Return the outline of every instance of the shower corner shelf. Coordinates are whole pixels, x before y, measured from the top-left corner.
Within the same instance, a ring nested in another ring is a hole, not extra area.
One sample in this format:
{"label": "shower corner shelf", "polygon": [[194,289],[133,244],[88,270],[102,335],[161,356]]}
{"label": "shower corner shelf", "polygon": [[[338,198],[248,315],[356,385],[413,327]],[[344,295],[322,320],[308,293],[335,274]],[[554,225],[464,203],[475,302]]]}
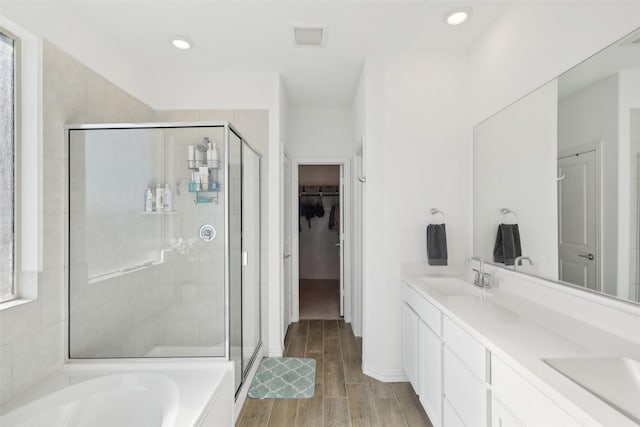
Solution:
{"label": "shower corner shelf", "polygon": [[195,164],[194,162],[193,164],[188,161],[187,162],[187,168],[188,170],[197,171],[202,167],[206,167],[211,171],[220,169],[222,165],[222,161],[215,161],[217,162],[210,164],[205,163],[207,162],[202,162]]}
{"label": "shower corner shelf", "polygon": [[221,160],[216,162],[212,164],[208,164],[205,162],[201,163],[197,166],[187,163],[187,169],[197,171],[202,167],[206,167],[209,171],[209,180],[216,183],[216,189],[210,190],[195,190],[189,189],[189,193],[193,194],[195,195],[194,204],[209,203],[219,203],[219,187],[220,185],[218,177],[219,170],[222,164]]}
{"label": "shower corner shelf", "polygon": [[[219,190],[211,191],[206,191],[201,190],[197,191],[190,191],[191,194],[195,194],[194,204],[209,203],[218,203],[219,199]],[[214,194],[210,196],[209,194]]]}

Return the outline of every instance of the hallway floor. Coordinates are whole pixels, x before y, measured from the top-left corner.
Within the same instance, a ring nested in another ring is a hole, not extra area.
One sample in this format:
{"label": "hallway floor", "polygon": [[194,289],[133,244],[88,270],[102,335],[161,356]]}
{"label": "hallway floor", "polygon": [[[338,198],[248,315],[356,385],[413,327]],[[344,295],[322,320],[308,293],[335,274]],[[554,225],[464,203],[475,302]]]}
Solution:
{"label": "hallway floor", "polygon": [[300,319],[340,319],[340,280],[322,280],[300,279],[299,290],[299,315]]}
{"label": "hallway floor", "polygon": [[316,383],[316,393],[312,399],[247,399],[243,409],[238,419],[237,427],[262,426],[275,426],[279,427],[296,426],[388,426],[393,427],[400,426],[419,426],[432,427],[410,384],[406,382],[394,383],[383,383],[363,374],[361,368],[361,339],[354,337],[350,324],[340,320],[302,320],[291,325],[287,333],[285,357],[311,357],[317,360]]}

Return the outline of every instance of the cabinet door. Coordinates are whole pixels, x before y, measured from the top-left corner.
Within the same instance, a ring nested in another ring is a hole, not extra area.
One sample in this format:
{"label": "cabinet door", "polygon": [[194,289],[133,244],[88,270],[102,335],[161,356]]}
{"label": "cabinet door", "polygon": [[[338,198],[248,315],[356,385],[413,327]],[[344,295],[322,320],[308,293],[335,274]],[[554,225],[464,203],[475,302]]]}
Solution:
{"label": "cabinet door", "polygon": [[444,427],[467,427],[462,421],[454,410],[451,404],[444,398],[444,424],[443,422]]}
{"label": "cabinet door", "polygon": [[495,398],[492,399],[491,414],[491,427],[524,427],[517,419],[500,401]]}
{"label": "cabinet door", "polygon": [[488,394],[486,385],[480,382],[465,365],[461,362],[459,357],[454,353],[445,345],[444,350],[443,364],[444,376],[444,395],[460,418],[467,426],[482,427],[488,425]]}
{"label": "cabinet door", "polygon": [[418,325],[419,317],[407,303],[403,301],[402,308],[402,355],[403,369],[409,381],[417,393],[419,392],[418,385]]}
{"label": "cabinet door", "polygon": [[418,364],[419,387],[418,392],[421,402],[434,426],[435,427],[442,426],[442,342],[438,336],[425,322],[420,319],[418,323],[418,353],[419,357]]}

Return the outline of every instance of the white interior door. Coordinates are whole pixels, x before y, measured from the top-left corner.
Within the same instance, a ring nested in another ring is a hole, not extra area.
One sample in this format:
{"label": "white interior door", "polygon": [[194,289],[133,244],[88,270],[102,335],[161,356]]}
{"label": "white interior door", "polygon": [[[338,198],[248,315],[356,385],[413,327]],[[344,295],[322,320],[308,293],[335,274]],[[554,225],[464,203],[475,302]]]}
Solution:
{"label": "white interior door", "polygon": [[340,267],[340,316],[344,316],[345,286],[344,261],[344,247],[345,249],[344,240],[345,231],[344,199],[344,165],[340,164],[339,204],[339,241],[337,245],[339,249]]}
{"label": "white interior door", "polygon": [[558,159],[559,178],[558,198],[559,214],[559,279],[564,281],[595,290],[600,290],[599,275],[599,254],[597,246],[598,215],[597,210],[597,164],[595,151],[588,151]]}

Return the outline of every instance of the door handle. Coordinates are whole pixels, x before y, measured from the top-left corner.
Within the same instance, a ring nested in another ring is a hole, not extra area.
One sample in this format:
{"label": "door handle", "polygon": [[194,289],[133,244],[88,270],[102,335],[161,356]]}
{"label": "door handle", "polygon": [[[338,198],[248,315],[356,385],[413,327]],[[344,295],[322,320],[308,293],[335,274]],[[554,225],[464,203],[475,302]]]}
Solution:
{"label": "door handle", "polygon": [[339,242],[337,243],[335,243],[334,246],[341,246],[341,243]]}
{"label": "door handle", "polygon": [[595,258],[594,254],[590,253],[588,254],[578,254],[579,257],[582,257],[587,259],[591,261],[593,261]]}
{"label": "door handle", "polygon": [[287,259],[291,257],[291,254],[285,254],[284,256],[283,254],[283,259]]}

